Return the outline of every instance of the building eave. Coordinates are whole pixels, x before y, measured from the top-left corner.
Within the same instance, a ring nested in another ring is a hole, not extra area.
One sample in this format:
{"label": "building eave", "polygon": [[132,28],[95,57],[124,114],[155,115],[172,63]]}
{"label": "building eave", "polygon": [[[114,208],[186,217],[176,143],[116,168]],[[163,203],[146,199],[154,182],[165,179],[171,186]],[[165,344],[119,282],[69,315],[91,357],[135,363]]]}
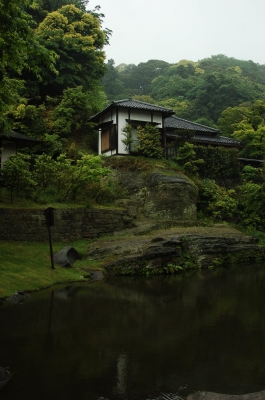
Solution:
{"label": "building eave", "polygon": [[17,147],[26,147],[38,145],[44,143],[42,142],[44,141],[32,138],[31,138],[25,135],[14,131],[10,131],[10,132],[0,135],[0,139],[9,141],[16,142]]}
{"label": "building eave", "polygon": [[215,134],[219,134],[221,130],[204,125],[190,121],[180,118],[175,115],[172,115],[166,118],[165,119],[165,129],[174,131],[181,130],[187,130],[206,133]]}
{"label": "building eave", "polygon": [[173,110],[162,106],[158,106],[150,103],[146,103],[138,100],[128,99],[122,99],[124,100],[120,100],[114,101],[104,109],[90,118],[89,121],[92,122],[97,122],[101,116],[105,114],[113,109],[117,108],[132,109],[143,110],[153,112],[158,112],[162,114],[163,118],[174,114]]}

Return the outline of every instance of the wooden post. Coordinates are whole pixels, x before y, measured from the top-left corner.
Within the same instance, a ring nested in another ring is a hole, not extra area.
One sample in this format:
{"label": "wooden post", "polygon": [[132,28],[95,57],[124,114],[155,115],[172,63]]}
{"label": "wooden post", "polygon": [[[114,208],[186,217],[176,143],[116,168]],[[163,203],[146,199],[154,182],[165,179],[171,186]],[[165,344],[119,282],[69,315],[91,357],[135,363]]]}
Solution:
{"label": "wooden post", "polygon": [[53,249],[52,244],[51,234],[51,230],[49,225],[48,227],[48,231],[49,241],[50,251],[51,267],[54,270],[55,269],[54,266]]}
{"label": "wooden post", "polygon": [[50,227],[53,226],[54,226],[54,216],[53,212],[55,209],[51,207],[48,207],[48,208],[44,210],[45,219],[48,230],[49,241],[50,251],[51,265],[52,269],[55,269],[54,266],[53,250],[52,245],[51,232]]}

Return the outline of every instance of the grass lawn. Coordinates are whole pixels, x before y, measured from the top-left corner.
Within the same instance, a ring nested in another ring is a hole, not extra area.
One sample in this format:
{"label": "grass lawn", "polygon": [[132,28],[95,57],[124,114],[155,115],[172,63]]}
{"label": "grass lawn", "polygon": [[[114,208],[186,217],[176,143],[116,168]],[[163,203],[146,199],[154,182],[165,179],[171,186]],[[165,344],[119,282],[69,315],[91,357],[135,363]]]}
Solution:
{"label": "grass lawn", "polygon": [[[63,268],[55,264],[55,268],[53,271],[51,267],[49,244],[36,242],[32,243],[24,242],[18,242],[0,241],[0,298],[8,297],[19,290],[28,291],[34,291],[48,287],[58,283],[84,280],[83,275],[88,275],[82,269],[82,267],[90,267],[89,262],[81,261],[77,261],[72,268]],[[70,243],[81,255],[85,253],[88,243],[86,240]],[[57,252],[68,244],[58,243],[53,243],[53,253]],[[91,268],[95,267],[91,264]]]}

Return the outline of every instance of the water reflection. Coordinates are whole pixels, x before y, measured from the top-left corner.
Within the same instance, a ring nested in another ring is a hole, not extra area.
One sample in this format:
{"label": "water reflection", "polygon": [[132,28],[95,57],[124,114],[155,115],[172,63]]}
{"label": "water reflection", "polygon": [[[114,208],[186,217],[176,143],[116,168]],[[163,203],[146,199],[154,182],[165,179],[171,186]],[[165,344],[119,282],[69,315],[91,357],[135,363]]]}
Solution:
{"label": "water reflection", "polygon": [[264,312],[265,272],[233,271],[217,270],[193,272],[185,275],[170,276],[118,278],[76,286],[61,287],[51,290],[34,294],[22,305],[4,304],[0,309],[0,364],[17,370],[13,380],[1,390],[0,400],[33,399],[96,400],[100,398],[115,400],[177,399],[186,397],[189,393],[200,390],[237,394],[265,390],[265,350],[264,341],[265,325]]}

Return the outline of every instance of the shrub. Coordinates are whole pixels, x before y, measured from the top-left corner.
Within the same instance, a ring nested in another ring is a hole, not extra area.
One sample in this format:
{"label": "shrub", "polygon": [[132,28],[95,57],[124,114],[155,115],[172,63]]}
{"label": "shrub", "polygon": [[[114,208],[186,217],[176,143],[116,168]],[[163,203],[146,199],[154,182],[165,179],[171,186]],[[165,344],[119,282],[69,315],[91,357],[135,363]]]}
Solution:
{"label": "shrub", "polygon": [[196,159],[196,153],[194,149],[196,147],[192,144],[187,142],[184,145],[179,148],[178,153],[178,154],[174,159],[179,165],[183,166],[188,175],[198,175],[199,165],[204,163],[204,159]]}
{"label": "shrub", "polygon": [[264,201],[265,195],[265,184],[259,184],[251,182],[246,182],[245,184],[240,186],[239,189],[240,200],[239,203],[240,206],[238,212],[241,220],[246,226],[257,229],[265,229]]}
{"label": "shrub", "polygon": [[204,215],[208,216],[212,216],[215,220],[230,220],[235,218],[238,204],[235,190],[232,189],[228,190],[223,187],[217,185],[214,180],[204,179],[199,184],[199,190],[198,211],[201,211]]}
{"label": "shrub", "polygon": [[130,151],[131,145],[133,142],[133,137],[132,133],[133,131],[133,127],[129,124],[127,124],[122,130],[122,135],[125,137],[122,139],[122,143],[123,143],[125,147],[125,150],[129,155]]}
{"label": "shrub", "polygon": [[194,146],[194,150],[196,154],[196,159],[202,159],[205,161],[198,166],[198,171],[200,176],[205,177],[209,179],[216,179],[220,178],[225,179],[236,179],[240,177],[240,165],[238,159],[239,155],[239,151],[237,149],[220,147],[204,146]]}
{"label": "shrub", "polygon": [[243,168],[242,172],[242,176],[244,180],[244,181],[248,182],[251,181],[255,183],[262,183],[264,179],[264,173],[263,168],[256,168],[249,165],[247,165]]}
{"label": "shrub", "polygon": [[4,187],[9,191],[10,195],[10,202],[12,203],[14,198],[14,194],[19,195],[19,194],[28,198],[33,191],[37,184],[30,170],[31,165],[30,161],[31,157],[28,155],[18,153],[17,155],[10,156],[5,162],[1,171],[1,180]]}
{"label": "shrub", "polygon": [[138,144],[136,147],[140,154],[144,155],[145,157],[156,158],[162,158],[163,153],[163,149],[161,145],[161,135],[157,127],[154,126],[150,124],[146,124],[145,127],[138,126],[137,131]]}
{"label": "shrub", "polygon": [[101,178],[99,182],[94,182],[87,186],[90,202],[102,205],[107,205],[111,204],[118,198],[125,196],[125,190],[119,184],[117,179],[113,176],[106,176]]}
{"label": "shrub", "polygon": [[18,154],[9,158],[4,164],[1,174],[1,179],[5,188],[9,191],[11,203],[15,192],[17,196],[24,197],[31,199],[37,202],[50,201],[58,201],[63,202],[67,200],[74,200],[78,197],[82,197],[85,192],[89,196],[87,189],[90,184],[94,182],[98,182],[110,172],[102,163],[102,159],[98,156],[94,156],[86,154],[79,154],[79,159],[74,161],[62,154],[54,161],[50,155],[36,156],[34,164],[29,155]]}

